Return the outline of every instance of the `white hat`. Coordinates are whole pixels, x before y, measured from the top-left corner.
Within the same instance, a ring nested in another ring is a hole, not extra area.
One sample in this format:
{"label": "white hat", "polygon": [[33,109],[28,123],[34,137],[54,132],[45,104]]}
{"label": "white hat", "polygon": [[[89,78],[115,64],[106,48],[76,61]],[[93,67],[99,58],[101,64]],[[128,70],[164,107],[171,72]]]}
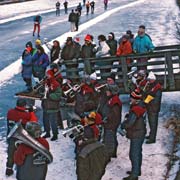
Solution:
{"label": "white hat", "polygon": [[95,80],[97,80],[97,76],[95,72],[90,75],[90,79]]}
{"label": "white hat", "polygon": [[151,70],[148,75],[147,80],[156,80],[156,76],[155,75]]}
{"label": "white hat", "polygon": [[129,76],[137,71],[137,67],[131,67],[131,71],[128,73],[126,74]]}

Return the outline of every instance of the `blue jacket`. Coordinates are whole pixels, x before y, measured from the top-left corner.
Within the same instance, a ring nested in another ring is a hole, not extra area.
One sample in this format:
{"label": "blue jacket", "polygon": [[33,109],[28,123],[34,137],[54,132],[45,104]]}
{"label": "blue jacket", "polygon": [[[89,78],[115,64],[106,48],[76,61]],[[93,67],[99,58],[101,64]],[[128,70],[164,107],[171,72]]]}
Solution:
{"label": "blue jacket", "polygon": [[32,58],[31,54],[26,54],[28,55],[24,55],[22,62],[22,77],[25,78],[31,78],[32,74]]}
{"label": "blue jacket", "polygon": [[148,36],[146,35],[142,36],[143,37],[139,36],[136,36],[136,37],[133,43],[133,51],[137,53],[146,53],[150,51],[153,51],[155,47],[154,46],[152,42]]}
{"label": "blue jacket", "polygon": [[48,55],[44,53],[42,54],[38,54],[38,51],[33,57],[33,75],[36,77],[43,77],[45,74],[46,69],[49,64],[49,59]]}
{"label": "blue jacket", "polygon": [[33,20],[34,22],[38,22],[40,24],[42,20],[42,17],[39,15],[35,16],[34,16]]}

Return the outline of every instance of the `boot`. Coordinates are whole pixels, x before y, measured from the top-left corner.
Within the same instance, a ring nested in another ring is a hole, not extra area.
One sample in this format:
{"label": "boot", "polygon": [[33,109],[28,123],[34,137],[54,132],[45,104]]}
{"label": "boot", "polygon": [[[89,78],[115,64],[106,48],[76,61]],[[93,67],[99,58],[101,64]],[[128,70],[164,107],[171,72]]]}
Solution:
{"label": "boot", "polygon": [[33,31],[33,37],[35,35]]}
{"label": "boot", "polygon": [[131,175],[129,176],[122,179],[124,180],[138,180],[138,177],[133,175]]}
{"label": "boot", "polygon": [[148,139],[146,142],[146,144],[152,144],[156,142],[155,140]]}
{"label": "boot", "polygon": [[51,141],[54,141],[58,139],[57,135],[53,135],[53,138],[52,136]]}
{"label": "boot", "polygon": [[13,175],[13,169],[12,168],[8,168],[7,166],[5,174],[7,175],[5,176],[9,176]]}
{"label": "boot", "polygon": [[[125,173],[131,175],[132,173],[132,171],[128,171]],[[141,176],[141,172],[137,175],[140,176]]]}
{"label": "boot", "polygon": [[46,133],[43,137],[44,138],[49,138],[50,137],[50,133]]}

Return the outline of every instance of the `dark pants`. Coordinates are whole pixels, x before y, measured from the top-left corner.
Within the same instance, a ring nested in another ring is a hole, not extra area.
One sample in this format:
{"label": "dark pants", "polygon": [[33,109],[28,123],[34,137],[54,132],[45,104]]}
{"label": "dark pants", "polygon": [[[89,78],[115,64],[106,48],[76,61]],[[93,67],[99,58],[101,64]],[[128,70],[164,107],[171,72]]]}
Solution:
{"label": "dark pants", "polygon": [[58,113],[60,112],[53,112],[51,113],[43,112],[43,119],[44,129],[47,134],[50,134],[50,127],[51,125],[53,135],[57,135],[58,134],[57,123]]}
{"label": "dark pants", "polygon": [[31,78],[23,78],[24,82],[25,81],[27,89],[30,90],[31,90],[32,86],[32,82]]}
{"label": "dark pants", "polygon": [[131,161],[132,169],[132,175],[137,176],[139,176],[140,172],[141,173],[142,157],[142,147],[144,140],[144,138],[138,138],[136,139],[130,139],[130,146],[129,157]]}
{"label": "dark pants", "polygon": [[105,129],[104,130],[104,137],[103,142],[105,145],[110,158],[112,157],[116,157],[117,153],[116,155],[117,151],[118,143],[117,139],[116,132],[111,130]]}
{"label": "dark pants", "polygon": [[6,167],[11,168],[13,168],[14,162],[14,153],[16,149],[15,144],[16,139],[15,138],[11,138],[8,140],[8,144],[7,155],[8,153],[7,160]]}
{"label": "dark pants", "polygon": [[159,112],[154,113],[150,112],[147,112],[148,116],[149,127],[150,127],[149,139],[153,141],[156,141],[157,130],[158,124],[158,118]]}
{"label": "dark pants", "polygon": [[60,16],[60,9],[56,9],[56,16]]}

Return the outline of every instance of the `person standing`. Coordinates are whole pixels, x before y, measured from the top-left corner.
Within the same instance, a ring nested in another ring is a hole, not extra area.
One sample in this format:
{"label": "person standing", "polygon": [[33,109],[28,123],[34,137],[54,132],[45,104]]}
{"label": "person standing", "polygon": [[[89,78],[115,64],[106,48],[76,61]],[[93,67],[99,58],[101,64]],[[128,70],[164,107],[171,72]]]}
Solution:
{"label": "person standing", "polygon": [[60,2],[58,0],[56,3],[56,16],[60,16]]}
{"label": "person standing", "polygon": [[39,15],[36,15],[36,17],[35,15],[33,19],[34,23],[33,36],[35,35],[36,29],[37,27],[38,37],[40,37],[40,26],[42,19],[43,18]]}
{"label": "person standing", "polygon": [[48,89],[46,93],[45,91],[45,97],[42,101],[43,115],[43,119],[44,129],[46,133],[46,134],[42,137],[47,138],[51,137],[50,132],[50,127],[51,125],[53,135],[51,139],[51,141],[54,141],[58,139],[58,133],[57,120],[59,115],[60,101],[62,94],[62,90],[59,84],[54,76],[54,74],[51,69],[46,72],[47,79],[45,85]]}
{"label": "person standing", "polygon": [[121,125],[121,129],[125,129],[127,133],[126,132],[126,136],[129,140],[130,138],[130,143],[129,158],[131,162],[131,166],[132,166],[130,171],[126,171],[128,172],[126,173],[130,175],[122,179],[125,180],[138,180],[138,176],[141,176],[142,155],[142,147],[144,140],[146,132],[146,126],[145,119],[146,107],[142,100],[142,96],[139,92],[135,90],[136,91],[131,92],[130,96],[131,98],[131,104],[130,109],[128,114],[126,114],[125,119],[122,123]]}
{"label": "person standing", "polygon": [[90,6],[90,2],[88,1],[86,4],[86,15],[90,14],[89,13]]}
{"label": "person standing", "polygon": [[80,17],[81,15],[82,7],[81,3],[79,3],[76,9],[78,10]]}
{"label": "person standing", "polygon": [[145,100],[147,109],[148,120],[150,129],[149,135],[145,138],[147,138],[146,144],[151,144],[156,142],[156,138],[158,125],[158,118],[161,106],[162,91],[162,87],[161,87],[160,83],[157,82],[156,77],[154,74],[155,73],[150,72],[147,78],[148,85],[145,91],[146,96]]}
{"label": "person standing", "polygon": [[76,30],[76,24],[74,23],[77,23],[77,15],[72,8],[71,14],[70,12],[68,20],[71,24],[71,32],[77,31]]}
{"label": "person standing", "polygon": [[[132,48],[131,44],[129,40],[129,36],[126,34],[122,36],[122,39],[117,50],[116,55],[116,56],[120,57],[119,56],[127,55],[132,53]],[[126,64],[129,65],[130,65],[132,60],[129,58],[126,59]],[[127,66],[128,70],[130,70],[130,67]],[[121,63],[120,61],[119,63]]]}
{"label": "person standing", "polygon": [[[68,78],[69,79],[73,78],[78,75],[78,71],[74,71],[77,70],[78,66],[78,64],[77,60],[80,56],[80,50],[79,46],[76,46],[76,45],[73,41],[72,37],[67,37],[67,39],[65,45],[62,50],[61,55],[61,59],[63,59],[66,63],[68,60],[72,60],[73,63],[69,64],[65,64],[66,68],[66,75]],[[72,70],[73,68],[73,72]]]}
{"label": "person standing", "polygon": [[50,63],[52,63],[56,60],[59,59],[60,51],[61,50],[59,41],[58,40],[54,40],[53,43],[53,45],[49,44],[50,43],[45,43],[48,48],[50,51]]}
{"label": "person standing", "polygon": [[[35,149],[27,145],[22,142],[17,148],[14,154],[14,161],[15,163],[17,168],[16,175],[17,180],[44,180],[46,179],[47,169],[48,169],[47,164],[49,163],[47,160],[47,158]],[[49,151],[49,144],[47,140],[41,137],[40,138],[41,132],[41,127],[38,123],[32,122],[28,122],[25,127],[25,129],[29,135],[33,138],[39,143],[48,151]]]}
{"label": "person standing", "polygon": [[88,126],[87,125],[84,129],[84,133],[82,139],[78,145],[79,153],[77,154],[76,161],[76,168],[77,180],[100,180],[104,174],[105,173],[105,169],[108,162],[108,156],[105,147],[101,142],[97,141],[94,137],[93,129]]}
{"label": "person standing", "polygon": [[25,91],[30,92],[32,91],[32,66],[33,62],[32,64],[31,48],[29,47],[30,48],[26,48],[23,54],[22,59],[22,77],[26,84],[27,90]]}
{"label": "person standing", "polygon": [[[28,111],[26,108],[27,103],[25,99],[18,99],[16,103],[16,107],[12,109],[9,110],[7,114],[7,133],[8,135],[10,131],[17,122],[21,122],[22,126],[25,127],[26,123],[31,121],[36,122],[37,122],[37,118],[34,112],[33,113],[33,108],[30,108]],[[15,143],[17,139],[13,137],[11,137],[8,141],[7,158],[6,169],[6,173],[5,171],[6,176],[10,176],[13,174],[14,158],[13,160],[14,153],[16,149]]]}
{"label": "person standing", "polygon": [[[145,32],[145,27],[144,25],[140,25],[138,30],[138,34],[135,38],[133,44],[133,49],[134,53],[146,53],[151,52],[153,51],[155,47],[154,46],[151,39],[150,38]],[[148,61],[148,58],[141,58],[137,59],[138,64],[141,65],[141,63],[144,63]],[[143,69],[141,70],[147,70],[147,66],[145,65],[141,66],[140,65],[139,70]]]}
{"label": "person standing", "polygon": [[78,10],[76,8],[75,13],[76,17],[75,24],[75,31],[78,31],[79,27],[80,14]]}
{"label": "person standing", "polygon": [[91,14],[94,14],[95,2],[93,1],[92,0],[90,4],[91,8]]}
{"label": "person standing", "polygon": [[110,84],[106,86],[104,96],[101,97],[100,102],[99,110],[98,111],[102,116],[104,123],[104,133],[103,142],[105,145],[106,146],[109,157],[109,160],[114,157],[115,159],[117,156],[117,149],[118,145],[117,136],[117,130],[121,122],[122,103],[121,102],[119,98],[119,89],[117,85],[115,84]]}
{"label": "person standing", "polygon": [[39,80],[39,81],[43,79],[45,76],[45,72],[47,68],[47,67],[49,64],[49,58],[47,54],[45,52],[43,47],[41,46],[40,45],[37,49],[37,51],[35,55],[33,57],[33,76],[38,78]]}
{"label": "person standing", "polygon": [[104,0],[104,9],[107,10],[108,4],[108,0]]}
{"label": "person standing", "polygon": [[64,4],[63,2],[65,13],[66,14],[68,14],[68,4],[67,0],[65,0]]}
{"label": "person standing", "polygon": [[110,48],[110,54],[111,56],[115,56],[117,51],[117,39],[116,41],[115,36],[113,32],[110,32],[108,35],[108,40],[106,42]]}

